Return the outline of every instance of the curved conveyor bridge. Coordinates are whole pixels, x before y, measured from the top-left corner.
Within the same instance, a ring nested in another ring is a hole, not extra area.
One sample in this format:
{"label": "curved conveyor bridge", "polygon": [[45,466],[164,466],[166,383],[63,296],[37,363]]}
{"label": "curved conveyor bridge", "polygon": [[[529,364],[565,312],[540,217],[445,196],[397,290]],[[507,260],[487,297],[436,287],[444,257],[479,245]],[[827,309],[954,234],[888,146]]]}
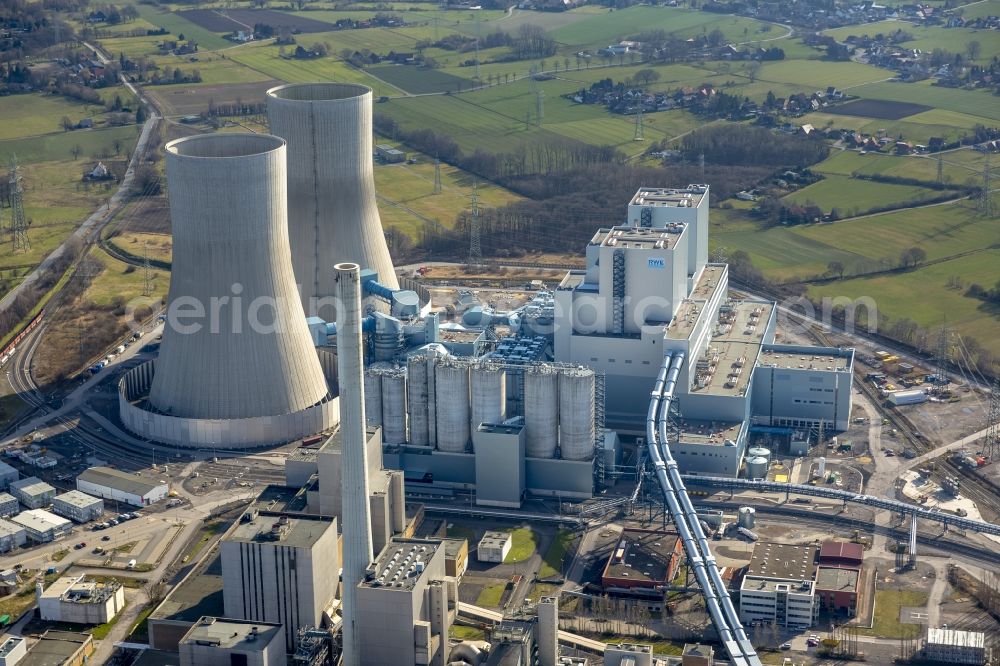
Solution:
{"label": "curved conveyor bridge", "polygon": [[685,550],[689,565],[693,570],[706,602],[706,607],[733,666],[761,666],[761,661],[747,637],[731,599],[725,582],[720,575],[706,537],[687,493],[676,463],[667,445],[667,421],[678,374],[684,361],[684,353],[675,353],[666,355],[653,388],[647,418],[647,438],[648,452],[667,505]]}

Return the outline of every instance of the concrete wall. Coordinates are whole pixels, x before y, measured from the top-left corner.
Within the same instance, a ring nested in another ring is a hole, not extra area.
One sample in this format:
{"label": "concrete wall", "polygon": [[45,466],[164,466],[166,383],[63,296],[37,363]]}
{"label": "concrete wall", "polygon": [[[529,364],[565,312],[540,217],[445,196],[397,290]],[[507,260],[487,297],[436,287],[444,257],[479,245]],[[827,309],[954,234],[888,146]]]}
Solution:
{"label": "concrete wall", "polygon": [[853,377],[852,371],[828,371],[824,368],[808,369],[760,366],[754,370],[753,385],[752,415],[755,423],[763,425],[797,425],[803,427],[814,427],[822,420],[827,428],[841,431],[849,428],[853,397],[852,385]]}
{"label": "concrete wall", "polygon": [[511,428],[492,428],[485,424],[473,431],[473,440],[475,452],[476,484],[476,505],[489,506],[520,508],[525,479],[525,431],[523,427]]}

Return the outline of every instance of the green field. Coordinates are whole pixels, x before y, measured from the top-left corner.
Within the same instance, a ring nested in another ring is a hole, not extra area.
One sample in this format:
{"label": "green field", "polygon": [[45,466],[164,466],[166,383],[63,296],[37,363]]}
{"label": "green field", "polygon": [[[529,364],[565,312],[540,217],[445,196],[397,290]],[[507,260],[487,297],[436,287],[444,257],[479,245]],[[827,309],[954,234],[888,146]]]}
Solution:
{"label": "green field", "polygon": [[[182,33],[186,39],[196,41],[202,50],[215,50],[233,46],[232,42],[224,39],[218,34],[206,30],[194,23],[170,11],[165,11],[139,3],[137,7],[142,19],[169,32],[173,38],[178,38]],[[161,35],[160,40],[165,39]]]}
{"label": "green field", "polygon": [[376,96],[400,94],[398,89],[371,76],[339,60],[329,57],[312,60],[294,60],[281,58],[275,47],[253,46],[227,52],[227,57],[259,72],[266,76],[290,83],[298,83],[320,81],[328,81],[358,83],[371,86]]}
{"label": "green field", "polygon": [[484,607],[493,608],[499,607],[504,592],[506,588],[506,584],[496,584],[484,588],[477,597],[476,605]]}
{"label": "green field", "polygon": [[892,77],[892,73],[886,70],[863,64],[850,62],[804,61],[798,60],[785,60],[763,64],[757,75],[758,81],[768,83],[781,83],[805,86],[813,90],[822,89],[831,85],[841,89],[851,88],[864,84],[887,79]]}
{"label": "green field", "polygon": [[921,634],[923,628],[915,624],[904,624],[900,622],[901,608],[906,607],[919,607],[927,604],[928,592],[920,590],[895,590],[881,589],[876,591],[874,618],[874,623],[872,629],[861,629],[858,633],[892,639],[901,638],[915,638]]}
{"label": "green field", "polygon": [[16,138],[63,132],[60,121],[65,116],[75,123],[84,118],[99,116],[105,111],[103,107],[75,101],[59,96],[40,93],[0,97],[0,117],[6,121],[0,123],[0,141]]}
{"label": "green field", "polygon": [[504,560],[504,564],[511,564],[525,561],[535,553],[537,546],[537,536],[531,528],[523,527],[511,531],[512,544],[510,550]]}
{"label": "green field", "polygon": [[470,81],[437,69],[430,69],[409,65],[383,65],[366,70],[367,73],[400,89],[412,94],[419,94],[449,91],[458,91],[471,86]]}
{"label": "green field", "polygon": [[978,184],[981,180],[981,174],[983,158],[981,154],[966,148],[962,153],[970,153],[980,159],[964,163],[956,158],[957,153],[944,153],[939,156],[897,156],[889,154],[868,153],[862,154],[857,151],[838,151],[825,161],[813,167],[813,170],[821,173],[848,176],[855,174],[869,175],[878,174],[906,178],[913,178],[929,181],[936,181],[938,157],[942,160],[942,171],[945,182],[960,184]]}
{"label": "green field", "polygon": [[138,126],[131,125],[104,129],[80,130],[27,138],[0,141],[0,159],[5,165],[11,155],[16,155],[20,163],[44,162],[70,159],[72,149],[78,145],[81,149],[81,160],[99,154],[105,151],[114,152],[113,147],[116,139],[128,150],[138,137]]}
{"label": "green field", "polygon": [[[985,62],[1000,54],[1000,32],[962,28],[949,28],[938,26],[921,26],[899,21],[883,21],[877,23],[855,26],[849,26],[826,31],[823,33],[832,36],[840,42],[851,36],[873,36],[880,33],[887,34],[900,30],[913,35],[913,39],[899,43],[902,47],[926,51],[932,51],[937,48],[965,55],[968,42],[975,40],[980,42],[981,50],[978,61]],[[966,14],[963,8],[963,16],[974,18],[975,14]],[[996,16],[1000,11],[993,11]],[[998,8],[996,3],[994,9]]]}
{"label": "green field", "polygon": [[840,217],[861,214],[875,208],[923,201],[941,196],[948,193],[921,187],[885,183],[849,178],[851,177],[832,174],[817,182],[784,197],[785,203],[815,204],[827,212],[836,207],[840,212]]}
{"label": "green field", "polygon": [[562,569],[566,555],[574,539],[574,534],[571,530],[560,529],[547,550],[543,559],[542,565],[537,575],[538,578],[543,579],[558,577],[562,574]]}
{"label": "green field", "polygon": [[922,104],[942,109],[980,117],[983,123],[994,124],[1000,119],[1000,106],[997,102],[996,97],[985,91],[956,89],[932,85],[929,80],[916,83],[886,82],[866,84],[852,89],[851,94],[859,97]]}

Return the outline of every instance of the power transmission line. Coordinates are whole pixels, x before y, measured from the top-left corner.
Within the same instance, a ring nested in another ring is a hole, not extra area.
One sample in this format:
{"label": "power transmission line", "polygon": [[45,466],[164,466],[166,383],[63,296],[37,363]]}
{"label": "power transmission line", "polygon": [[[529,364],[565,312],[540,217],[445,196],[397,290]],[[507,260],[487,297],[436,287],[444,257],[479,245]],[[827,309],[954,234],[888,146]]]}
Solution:
{"label": "power transmission line", "polygon": [[470,243],[469,264],[472,266],[479,266],[482,262],[482,258],[480,232],[480,213],[478,193],[478,183],[474,182],[471,198],[470,231]]}
{"label": "power transmission line", "polygon": [[991,176],[990,171],[990,154],[986,153],[985,161],[983,171],[983,185],[980,200],[980,207],[982,212],[987,216],[992,216],[991,196],[990,192],[991,186],[990,180]]}
{"label": "power transmission line", "polygon": [[153,277],[150,262],[148,255],[148,243],[143,243],[143,265],[144,277],[143,296],[151,296],[154,290],[153,283]]}
{"label": "power transmission line", "polygon": [[643,111],[641,106],[640,106],[636,115],[635,126],[635,130],[633,140],[636,141],[644,141],[644,134]]}
{"label": "power transmission line", "polygon": [[990,400],[988,409],[987,430],[984,446],[984,454],[990,462],[995,461],[1000,454],[1000,380],[996,380],[991,389]]}
{"label": "power transmission line", "polygon": [[9,178],[11,209],[11,230],[14,253],[27,252],[30,248],[30,242],[27,235],[27,229],[28,223],[26,219],[23,202],[23,194],[22,179],[17,162],[16,156],[12,156],[10,162]]}
{"label": "power transmission line", "polygon": [[433,194],[440,194],[442,191],[441,168],[440,158],[435,158],[435,166],[434,177]]}

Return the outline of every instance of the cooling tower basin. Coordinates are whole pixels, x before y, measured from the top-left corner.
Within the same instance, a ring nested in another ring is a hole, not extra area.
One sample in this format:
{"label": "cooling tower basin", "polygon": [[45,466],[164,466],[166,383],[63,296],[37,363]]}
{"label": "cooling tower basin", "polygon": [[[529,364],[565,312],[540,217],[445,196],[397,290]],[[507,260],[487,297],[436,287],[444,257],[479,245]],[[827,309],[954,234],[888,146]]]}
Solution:
{"label": "cooling tower basin", "polygon": [[253,447],[286,441],[333,427],[339,415],[318,355],[312,344],[295,283],[288,241],[285,140],[271,135],[219,134],[184,138],[165,144],[166,166],[173,237],[173,264],[162,343],[156,362],[124,377],[119,402],[123,423],[133,432],[158,441],[199,447],[224,440]]}
{"label": "cooling tower basin", "polygon": [[305,314],[332,321],[336,318],[334,265],[344,262],[357,263],[361,268],[374,270],[384,286],[394,290],[399,287],[387,246],[376,202],[373,174],[372,121],[372,90],[366,86],[340,83],[286,84],[269,90],[266,96],[271,132],[287,140],[288,160],[289,231],[293,264]]}

